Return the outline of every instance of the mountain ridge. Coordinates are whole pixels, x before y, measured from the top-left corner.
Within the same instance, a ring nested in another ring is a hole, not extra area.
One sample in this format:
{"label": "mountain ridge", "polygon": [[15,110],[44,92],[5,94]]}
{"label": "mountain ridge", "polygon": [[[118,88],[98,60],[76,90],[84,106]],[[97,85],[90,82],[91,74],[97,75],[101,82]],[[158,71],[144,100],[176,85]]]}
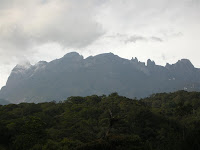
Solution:
{"label": "mountain ridge", "polygon": [[72,52],[65,55],[61,59],[56,59],[50,62],[41,61],[33,65],[26,63],[25,66],[17,65],[13,69],[7,81],[6,86],[1,89],[0,94],[0,98],[7,100],[14,103],[27,102],[39,102],[57,100],[55,101],[63,100],[70,96],[84,96],[96,94],[96,95],[109,94],[113,92],[117,92],[121,95],[132,98],[133,97],[137,97],[139,98],[148,96],[154,93],[165,92],[172,92],[177,90],[200,91],[200,69],[194,67],[190,60],[186,59],[181,59],[177,63],[169,65],[168,63],[164,66],[156,65],[156,63],[148,58],[146,66],[144,62],[140,62],[137,58],[129,60],[129,59],[122,58],[112,53],[105,53],[85,58],[77,52]]}

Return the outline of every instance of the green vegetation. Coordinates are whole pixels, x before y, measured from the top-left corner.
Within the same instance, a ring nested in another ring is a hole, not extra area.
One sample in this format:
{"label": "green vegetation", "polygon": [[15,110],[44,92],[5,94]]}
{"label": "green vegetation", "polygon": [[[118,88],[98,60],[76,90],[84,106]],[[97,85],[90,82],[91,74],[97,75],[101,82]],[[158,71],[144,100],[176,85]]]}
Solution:
{"label": "green vegetation", "polygon": [[120,96],[116,93],[111,94],[108,96],[96,96],[96,95],[85,97],[69,97],[66,101],[57,103],[55,102],[49,102],[36,104],[32,103],[11,104],[3,106],[0,105],[0,149],[3,150],[189,150],[200,150],[200,93],[194,92],[178,91],[178,92],[167,94],[168,93],[155,94],[147,98],[139,100],[134,100]]}

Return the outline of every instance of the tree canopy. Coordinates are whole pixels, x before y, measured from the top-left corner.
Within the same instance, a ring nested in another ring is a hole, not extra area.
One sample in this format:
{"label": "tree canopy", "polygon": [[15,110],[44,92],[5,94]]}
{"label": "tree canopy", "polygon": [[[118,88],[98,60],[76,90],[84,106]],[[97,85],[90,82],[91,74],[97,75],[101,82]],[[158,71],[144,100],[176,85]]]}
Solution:
{"label": "tree canopy", "polygon": [[179,91],[174,93],[164,93],[154,94],[147,98],[139,100],[126,98],[115,93],[113,93],[107,96],[104,95],[100,96],[95,95],[84,97],[70,97],[66,100],[62,102],[48,102],[35,104],[33,103],[26,103],[3,105],[5,106],[0,105],[0,149],[5,150],[95,150],[169,150],[196,150],[200,149],[200,93],[194,92]]}

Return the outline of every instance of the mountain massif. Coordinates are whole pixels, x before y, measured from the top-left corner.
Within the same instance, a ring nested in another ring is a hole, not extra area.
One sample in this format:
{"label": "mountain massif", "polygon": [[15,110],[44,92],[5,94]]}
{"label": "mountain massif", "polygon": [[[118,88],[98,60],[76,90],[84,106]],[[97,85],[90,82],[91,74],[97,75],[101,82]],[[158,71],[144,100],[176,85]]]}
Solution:
{"label": "mountain massif", "polygon": [[140,98],[148,96],[154,93],[167,92],[171,92],[179,90],[196,91],[200,91],[200,69],[194,67],[192,63],[187,59],[183,59],[174,64],[166,64],[166,66],[162,66],[156,65],[154,61],[148,60],[146,64],[137,60],[137,58],[129,60],[120,57],[111,53],[107,53],[88,57],[84,59],[82,56],[75,52],[67,53],[64,57],[49,62],[41,61],[34,65],[28,63],[24,65],[17,65],[12,71],[7,81],[6,86],[3,87],[0,92],[0,99],[3,99],[12,103],[29,102],[40,102],[56,100],[57,101],[64,100],[68,97],[73,96],[80,96],[109,94],[113,92],[117,92],[121,95],[131,98],[135,97]]}

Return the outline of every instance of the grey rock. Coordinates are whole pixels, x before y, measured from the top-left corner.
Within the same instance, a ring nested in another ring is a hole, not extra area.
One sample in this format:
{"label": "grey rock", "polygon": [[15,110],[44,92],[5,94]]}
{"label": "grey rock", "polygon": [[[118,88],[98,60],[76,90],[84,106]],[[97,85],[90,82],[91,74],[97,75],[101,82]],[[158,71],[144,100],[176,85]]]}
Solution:
{"label": "grey rock", "polygon": [[96,94],[96,95],[109,94],[113,92],[117,92],[121,95],[131,98],[137,97],[140,98],[148,96],[154,93],[165,92],[172,92],[177,90],[200,91],[200,69],[194,67],[190,61],[186,59],[183,59],[174,64],[166,64],[166,66],[160,66],[155,64],[155,62],[149,59],[146,66],[144,62],[139,62],[137,58],[129,60],[120,57],[111,53],[107,53],[89,57],[85,59],[79,54],[75,52],[67,54],[61,58],[49,62],[41,61],[34,65],[33,66],[27,63],[24,65],[18,65],[12,70],[5,87],[2,88],[0,92],[0,98],[12,102],[10,103],[31,102],[40,102],[56,100],[57,101],[64,100],[70,96],[84,96]]}

